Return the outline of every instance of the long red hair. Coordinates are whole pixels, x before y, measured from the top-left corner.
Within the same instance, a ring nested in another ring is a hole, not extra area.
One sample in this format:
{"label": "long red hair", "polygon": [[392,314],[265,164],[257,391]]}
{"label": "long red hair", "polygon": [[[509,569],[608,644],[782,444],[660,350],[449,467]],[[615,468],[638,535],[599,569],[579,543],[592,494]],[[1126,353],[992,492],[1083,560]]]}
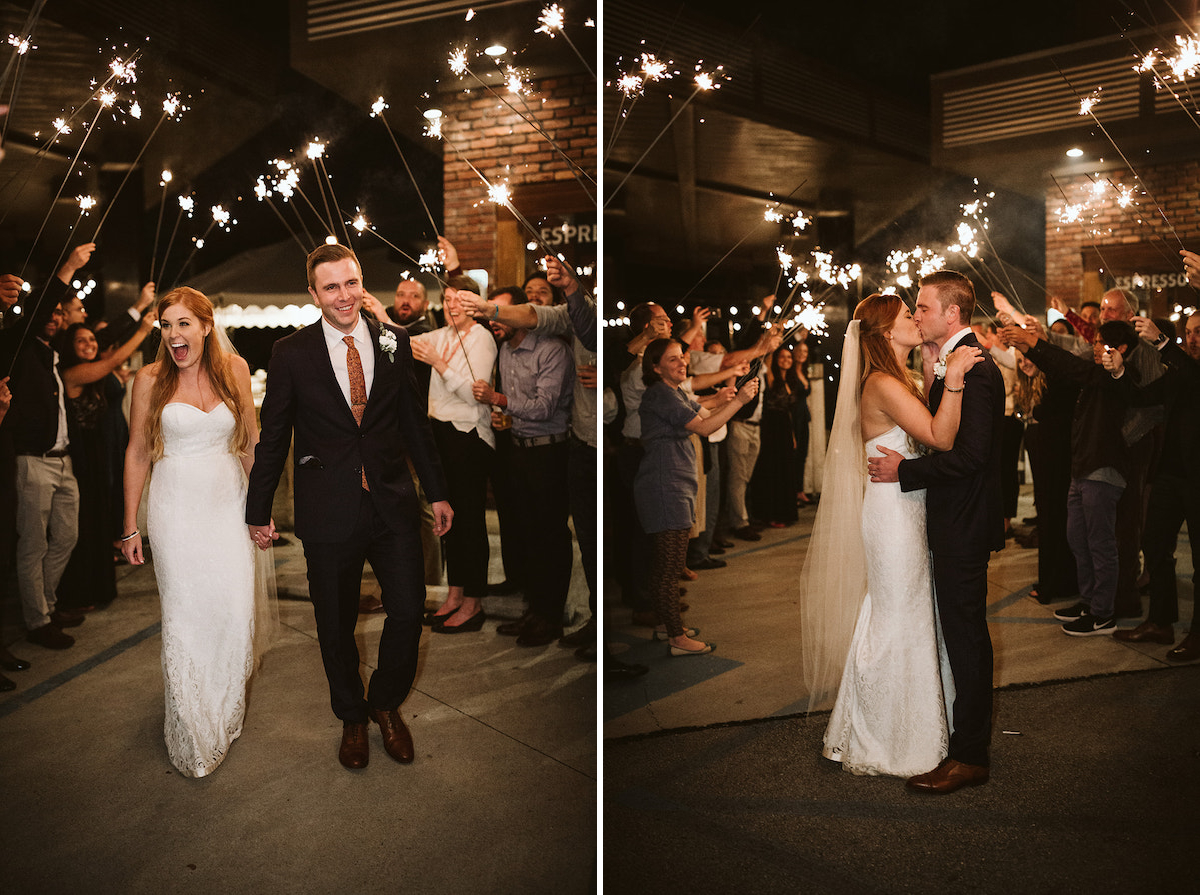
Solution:
{"label": "long red hair", "polygon": [[[236,381],[230,360],[231,355],[224,350],[217,332],[212,303],[203,293],[189,287],[179,287],[167,293],[158,303],[156,314],[159,320],[167,309],[177,304],[183,305],[199,323],[208,327],[209,331],[202,345],[201,365],[213,390],[232,413],[237,422],[230,444],[231,451],[240,458],[248,449],[250,440],[249,427],[244,419]],[[162,411],[178,388],[180,374],[166,341],[161,340],[157,357],[158,371],[151,391],[147,427],[147,438],[153,459],[157,461],[163,456]]]}
{"label": "long red hair", "polygon": [[860,344],[861,366],[859,381],[860,391],[871,373],[881,372],[898,380],[924,404],[926,400],[907,369],[900,364],[886,335],[890,332],[903,306],[899,295],[875,293],[862,300],[855,309],[853,319],[860,321]]}

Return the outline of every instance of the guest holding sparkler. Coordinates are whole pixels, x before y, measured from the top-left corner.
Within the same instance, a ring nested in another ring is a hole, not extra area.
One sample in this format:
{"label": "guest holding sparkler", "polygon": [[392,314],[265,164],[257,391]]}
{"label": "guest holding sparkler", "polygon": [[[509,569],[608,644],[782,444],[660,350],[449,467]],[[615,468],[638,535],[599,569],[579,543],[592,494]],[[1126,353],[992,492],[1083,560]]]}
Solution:
{"label": "guest holding sparkler", "polygon": [[449,502],[455,509],[455,523],[443,539],[449,588],[445,602],[426,617],[434,632],[451,634],[480,630],[486,618],[481,601],[486,594],[489,550],[485,513],[487,472],[496,443],[488,406],[478,403],[471,392],[474,380],[492,371],[498,353],[489,329],[479,325],[464,311],[458,293],[475,293],[479,287],[467,276],[453,277],[442,296],[448,325],[410,339],[414,359],[433,367],[429,393],[429,409],[435,440],[449,487]]}
{"label": "guest holding sparkler", "polygon": [[72,276],[87,263],[96,246],[91,242],[75,247],[57,273],[28,303],[29,307],[18,323],[5,330],[0,344],[0,368],[11,371],[10,387],[14,397],[4,424],[16,455],[16,486],[17,578],[28,640],[49,649],[67,649],[75,640],[61,629],[82,624],[83,615],[57,609],[57,588],[78,536],[79,493],[69,452],[69,435],[59,368],[59,357],[50,344],[63,322],[62,303],[67,297]]}
{"label": "guest holding sparkler", "polygon": [[728,386],[719,393],[726,404],[714,412],[702,409],[698,403],[685,397],[679,389],[687,377],[686,361],[678,341],[657,338],[646,347],[641,363],[646,390],[640,405],[641,438],[645,452],[634,483],[634,496],[641,525],[652,539],[652,560],[650,580],[658,621],[654,637],[667,640],[672,657],[710,653],[716,645],[696,640],[697,630],[683,627],[680,611],[678,579],[684,567],[689,532],[695,522],[695,503],[698,484],[695,471],[695,456],[690,434],[709,436],[756,397],[759,385],[756,377],[737,390]]}
{"label": "guest holding sparkler", "polygon": [[[1193,584],[1197,583],[1196,562],[1200,549],[1200,445],[1200,314],[1194,312],[1187,320],[1183,348],[1151,321],[1140,317],[1134,322],[1140,336],[1160,352],[1168,370],[1165,375],[1135,395],[1134,402],[1162,401],[1167,409],[1163,449],[1150,493],[1143,547],[1150,586],[1150,604],[1146,620],[1134,628],[1116,631],[1114,638],[1126,642],[1146,642],[1174,645],[1174,624],[1179,619],[1175,551],[1182,523],[1187,523],[1193,566]],[[1165,654],[1170,661],[1192,661],[1200,657],[1200,626],[1194,610],[1190,632],[1181,644]]]}
{"label": "guest holding sparkler", "polygon": [[804,490],[805,475],[810,439],[811,411],[808,403],[812,388],[807,376],[807,367],[810,350],[807,341],[808,331],[802,328],[797,335],[797,341],[793,349],[793,371],[799,387],[798,400],[793,415],[793,419],[796,444],[795,483],[796,501],[799,506],[806,506],[812,504],[813,500]]}
{"label": "guest holding sparkler", "polygon": [[59,603],[66,609],[85,611],[106,606],[117,596],[113,565],[111,519],[111,491],[108,466],[107,395],[101,383],[133,354],[153,328],[154,316],[145,315],[131,338],[116,349],[101,356],[95,333],[82,322],[67,327],[62,341],[66,347],[60,369],[65,388],[70,454],[79,492],[78,539],[59,585]]}
{"label": "guest holding sparkler", "polygon": [[1123,321],[1111,320],[1101,324],[1093,346],[1094,362],[1090,363],[1038,338],[1036,331],[1013,324],[1003,327],[1002,340],[1030,358],[1051,380],[1060,378],[1079,386],[1080,392],[1072,423],[1071,481],[1067,509],[1067,535],[1076,563],[1081,602],[1055,612],[1055,617],[1064,622],[1063,633],[1073,636],[1095,636],[1115,629],[1118,565],[1116,548],[1118,507],[1132,467],[1129,449],[1122,435],[1122,424],[1138,373],[1124,363],[1138,341],[1133,327]]}
{"label": "guest holding sparkler", "polygon": [[794,361],[791,346],[777,348],[771,357],[765,393],[762,397],[763,410],[760,426],[760,449],[750,484],[750,502],[755,516],[776,529],[795,523],[798,517],[795,490],[797,456],[794,413],[804,393],[794,371]]}

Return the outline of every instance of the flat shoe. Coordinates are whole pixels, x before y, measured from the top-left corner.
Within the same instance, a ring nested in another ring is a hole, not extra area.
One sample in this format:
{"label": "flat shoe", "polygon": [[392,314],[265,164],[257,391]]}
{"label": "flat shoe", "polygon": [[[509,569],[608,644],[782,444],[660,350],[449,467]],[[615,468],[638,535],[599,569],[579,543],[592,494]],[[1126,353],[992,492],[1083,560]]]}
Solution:
{"label": "flat shoe", "polygon": [[[653,639],[655,642],[668,641],[670,636],[666,631],[659,631],[656,629],[653,633]],[[699,632],[699,628],[688,628],[684,630],[684,634],[689,637],[695,638]]]}
{"label": "flat shoe", "polygon": [[453,634],[465,632],[480,631],[487,615],[481,610],[468,619],[468,620],[457,625],[448,625],[444,620],[433,625],[432,632],[436,633]]}
{"label": "flat shoe", "polygon": [[0,668],[6,671],[19,671],[28,670],[31,666],[29,662],[18,658],[9,653],[5,650],[0,649]]}
{"label": "flat shoe", "polygon": [[674,646],[670,646],[670,656],[675,657],[679,657],[700,655],[710,653],[714,651],[716,647],[715,643],[705,643],[703,648],[699,650],[690,650]]}

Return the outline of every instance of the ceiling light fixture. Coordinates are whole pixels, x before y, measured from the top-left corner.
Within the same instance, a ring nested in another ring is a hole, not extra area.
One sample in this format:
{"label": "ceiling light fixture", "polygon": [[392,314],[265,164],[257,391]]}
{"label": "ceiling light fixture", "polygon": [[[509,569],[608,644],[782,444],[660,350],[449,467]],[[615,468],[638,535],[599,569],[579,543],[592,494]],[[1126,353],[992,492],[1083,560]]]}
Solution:
{"label": "ceiling light fixture", "polygon": [[1083,150],[1077,147],[1074,147],[1066,151],[1066,155],[1071,158],[1078,158],[1083,156],[1084,154]]}

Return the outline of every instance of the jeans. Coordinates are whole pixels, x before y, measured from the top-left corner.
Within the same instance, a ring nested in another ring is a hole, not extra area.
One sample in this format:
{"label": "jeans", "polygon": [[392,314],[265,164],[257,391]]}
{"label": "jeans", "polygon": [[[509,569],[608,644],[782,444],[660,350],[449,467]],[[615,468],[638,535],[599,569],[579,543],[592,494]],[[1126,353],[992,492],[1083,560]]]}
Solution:
{"label": "jeans", "polygon": [[1068,492],[1067,515],[1067,538],[1076,562],[1081,598],[1088,607],[1091,615],[1098,618],[1108,618],[1114,614],[1118,572],[1116,525],[1117,507],[1124,489],[1111,483],[1073,478]]}

